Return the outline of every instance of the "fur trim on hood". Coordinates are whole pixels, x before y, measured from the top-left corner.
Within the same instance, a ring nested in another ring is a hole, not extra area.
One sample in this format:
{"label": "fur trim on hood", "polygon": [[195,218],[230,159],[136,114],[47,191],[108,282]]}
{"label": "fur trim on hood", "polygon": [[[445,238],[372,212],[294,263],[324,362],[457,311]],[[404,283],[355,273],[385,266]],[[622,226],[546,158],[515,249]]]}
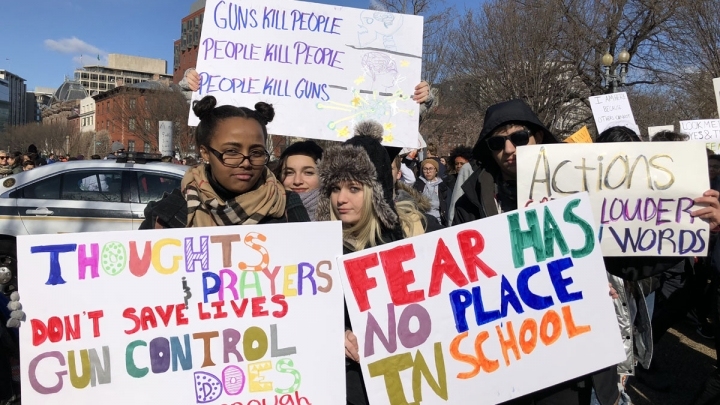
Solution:
{"label": "fur trim on hood", "polygon": [[428,213],[431,208],[431,203],[428,198],[423,195],[417,191],[414,187],[408,185],[398,180],[395,185],[396,196],[395,201],[410,201],[414,203],[420,212],[424,213]]}

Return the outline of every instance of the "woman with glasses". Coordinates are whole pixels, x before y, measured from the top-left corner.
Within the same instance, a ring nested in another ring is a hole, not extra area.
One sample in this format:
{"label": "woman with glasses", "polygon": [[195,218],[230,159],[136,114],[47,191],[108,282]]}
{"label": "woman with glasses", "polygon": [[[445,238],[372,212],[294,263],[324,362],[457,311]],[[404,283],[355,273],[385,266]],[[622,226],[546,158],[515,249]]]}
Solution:
{"label": "woman with glasses", "polygon": [[204,162],[187,171],[181,183],[181,190],[175,190],[160,201],[148,204],[141,229],[215,226],[309,221],[309,217],[298,195],[285,189],[266,166],[270,155],[265,149],[267,134],[266,126],[275,117],[272,105],[260,102],[252,109],[228,105],[216,107],[218,101],[212,96],[207,96],[193,105],[193,112],[201,119],[196,131],[197,148]]}
{"label": "woman with glasses", "polygon": [[428,198],[431,204],[431,208],[428,214],[433,216],[443,225],[447,225],[447,200],[449,189],[448,185],[439,177],[439,172],[440,168],[437,160],[429,158],[421,162],[421,174],[415,183],[414,188]]}

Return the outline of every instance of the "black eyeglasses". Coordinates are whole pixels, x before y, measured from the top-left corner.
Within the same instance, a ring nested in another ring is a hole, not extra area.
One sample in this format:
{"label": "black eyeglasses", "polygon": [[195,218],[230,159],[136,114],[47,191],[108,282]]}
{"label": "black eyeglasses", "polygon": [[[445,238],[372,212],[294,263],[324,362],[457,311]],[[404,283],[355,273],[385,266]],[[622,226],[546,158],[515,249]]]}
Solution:
{"label": "black eyeglasses", "polygon": [[492,136],[487,139],[487,143],[490,150],[495,151],[500,151],[504,149],[506,144],[507,140],[511,141],[513,145],[518,146],[523,146],[529,144],[529,139],[531,135],[528,130],[521,130],[505,136]]}
{"label": "black eyeglasses", "polygon": [[209,146],[205,146],[210,152],[222,162],[224,166],[235,168],[239,167],[246,159],[249,160],[250,164],[254,166],[263,166],[268,162],[270,154],[265,150],[256,149],[251,151],[249,155],[243,155],[242,153],[233,151],[223,152],[218,151]]}

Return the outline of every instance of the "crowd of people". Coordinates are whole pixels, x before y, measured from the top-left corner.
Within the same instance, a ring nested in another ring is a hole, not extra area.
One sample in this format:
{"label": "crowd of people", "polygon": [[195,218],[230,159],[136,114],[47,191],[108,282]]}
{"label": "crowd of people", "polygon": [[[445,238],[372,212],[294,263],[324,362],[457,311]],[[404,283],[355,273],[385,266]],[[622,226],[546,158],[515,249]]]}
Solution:
{"label": "crowd of people", "polygon": [[[433,145],[429,145],[422,160],[418,151],[381,146],[383,128],[379,123],[365,122],[357,125],[354,136],[344,143],[324,150],[312,140],[295,143],[284,151],[272,169],[268,167],[270,155],[264,148],[267,135],[266,125],[275,117],[272,106],[259,102],[254,109],[230,106],[217,106],[213,96],[207,96],[193,106],[194,113],[200,118],[197,140],[202,163],[189,171],[182,183],[182,187],[160,201],[148,204],[143,229],[336,220],[342,221],[344,253],[349,253],[517,209],[516,188],[516,146],[559,142],[524,102],[517,99],[488,107],[483,129],[474,147],[458,147],[446,158],[438,156]],[[696,297],[714,293],[709,283],[717,272],[709,270],[712,258],[642,257],[623,258],[605,257],[605,264],[627,357],[623,363],[513,400],[510,404],[630,404],[630,399],[624,391],[628,376],[634,375],[658,389],[667,390],[671,381],[662,381],[651,365],[653,347],[668,329],[694,310],[703,320],[699,326],[707,337],[717,336],[717,311],[699,311],[702,306]],[[359,362],[358,343],[346,315],[346,362],[347,404],[362,405],[368,402]],[[709,190],[695,201],[705,207],[692,214],[710,222],[712,229],[720,225],[720,192]],[[634,132],[624,127],[613,127],[599,135],[596,142],[636,142],[641,140]],[[709,170],[717,176],[720,166],[720,159],[711,158]],[[683,135],[669,132],[660,135],[667,140],[683,140]],[[421,84],[417,101],[427,101],[426,89]],[[699,397],[697,404],[709,404],[718,399],[707,400]],[[712,389],[714,379],[709,379],[708,388]]]}
{"label": "crowd of people", "polygon": [[[484,125],[474,146],[458,146],[446,157],[438,156],[436,147],[431,144],[423,151],[381,146],[383,127],[372,120],[357,124],[352,138],[325,150],[313,141],[298,142],[288,147],[276,162],[270,163],[270,153],[266,150],[267,126],[275,117],[273,106],[259,101],[253,108],[219,105],[214,97],[208,95],[194,104],[191,111],[201,120],[195,132],[200,161],[181,162],[193,166],[182,179],[181,188],[147,205],[142,229],[155,229],[337,220],[342,222],[345,254],[518,209],[516,187],[517,171],[516,148],[525,145],[558,143],[558,139],[523,101],[513,100],[490,106],[485,113]],[[633,375],[660,390],[669,390],[671,381],[663,381],[651,363],[654,347],[667,330],[694,311],[701,332],[709,338],[719,339],[718,326],[720,244],[714,244],[707,258],[662,257],[605,257],[610,294],[614,299],[619,328],[626,349],[626,362],[513,400],[509,404],[613,405],[631,403],[624,389],[628,377]],[[366,405],[368,401],[359,361],[358,344],[346,311],[345,324],[347,404]],[[712,229],[720,226],[720,156],[710,156],[708,167],[713,187],[694,201],[703,207],[691,215],[708,221]],[[641,139],[626,127],[613,127],[598,135],[596,142],[637,142]],[[715,404],[720,400],[720,374],[711,376],[694,404]],[[414,100],[426,106],[433,101],[427,83],[417,85]],[[685,136],[668,131],[654,140],[681,141]]]}

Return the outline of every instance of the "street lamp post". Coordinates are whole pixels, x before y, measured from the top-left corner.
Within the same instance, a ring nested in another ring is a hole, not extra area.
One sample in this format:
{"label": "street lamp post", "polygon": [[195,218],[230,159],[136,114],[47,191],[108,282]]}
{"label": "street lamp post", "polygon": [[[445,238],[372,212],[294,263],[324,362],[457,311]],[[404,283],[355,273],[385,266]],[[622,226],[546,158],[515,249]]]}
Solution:
{"label": "street lamp post", "polygon": [[614,57],[609,52],[604,55],[602,59],[603,71],[601,72],[602,78],[605,83],[603,87],[609,90],[609,93],[615,93],[617,86],[621,87],[625,85],[626,76],[628,71],[628,66],[630,58],[629,52],[624,47],[617,56],[618,65],[613,68]]}

